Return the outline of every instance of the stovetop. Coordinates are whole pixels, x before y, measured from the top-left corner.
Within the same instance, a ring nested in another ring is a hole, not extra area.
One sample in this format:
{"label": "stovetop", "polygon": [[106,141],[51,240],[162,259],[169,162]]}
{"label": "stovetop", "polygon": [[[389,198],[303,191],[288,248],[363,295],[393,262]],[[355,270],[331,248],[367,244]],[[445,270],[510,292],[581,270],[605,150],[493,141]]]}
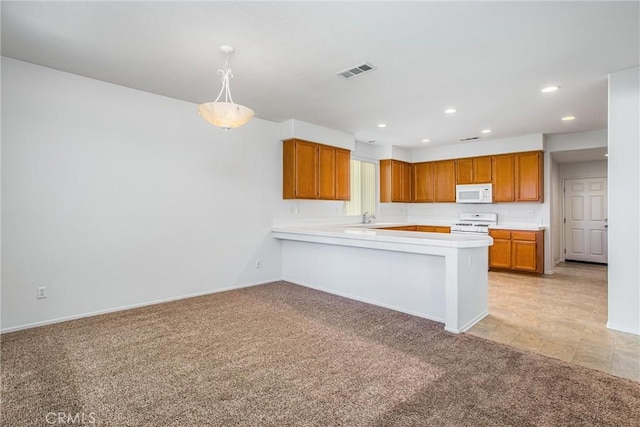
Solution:
{"label": "stovetop", "polygon": [[451,225],[451,232],[465,232],[481,234],[488,234],[489,226],[497,224],[497,213],[462,213],[460,216],[460,222]]}

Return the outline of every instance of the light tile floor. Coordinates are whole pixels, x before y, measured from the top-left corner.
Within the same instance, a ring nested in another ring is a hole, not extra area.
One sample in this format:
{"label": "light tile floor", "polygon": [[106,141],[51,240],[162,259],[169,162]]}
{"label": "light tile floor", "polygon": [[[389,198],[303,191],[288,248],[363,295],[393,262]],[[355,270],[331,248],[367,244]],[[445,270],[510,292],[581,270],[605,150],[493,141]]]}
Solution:
{"label": "light tile floor", "polygon": [[614,331],[606,328],[607,316],[607,266],[576,263],[562,263],[554,268],[554,274],[540,277],[509,273],[489,272],[489,315],[467,333],[591,368],[603,371],[640,382],[640,336]]}

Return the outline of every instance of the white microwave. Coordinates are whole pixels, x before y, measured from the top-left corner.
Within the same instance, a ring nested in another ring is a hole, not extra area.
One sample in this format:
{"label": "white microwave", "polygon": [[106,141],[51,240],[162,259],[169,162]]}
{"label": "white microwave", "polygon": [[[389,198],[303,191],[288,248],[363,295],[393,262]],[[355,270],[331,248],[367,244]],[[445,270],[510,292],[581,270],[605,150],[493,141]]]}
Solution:
{"label": "white microwave", "polygon": [[456,185],[456,203],[492,203],[492,186],[491,182],[486,184],[478,184]]}

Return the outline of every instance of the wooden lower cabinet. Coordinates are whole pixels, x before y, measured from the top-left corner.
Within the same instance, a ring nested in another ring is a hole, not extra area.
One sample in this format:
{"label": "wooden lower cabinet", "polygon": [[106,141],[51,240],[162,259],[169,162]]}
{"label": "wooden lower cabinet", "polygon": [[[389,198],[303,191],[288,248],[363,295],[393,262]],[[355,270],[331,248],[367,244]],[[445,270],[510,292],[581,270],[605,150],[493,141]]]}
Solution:
{"label": "wooden lower cabinet", "polygon": [[511,268],[511,255],[512,249],[511,235],[510,231],[502,230],[491,230],[490,233],[494,240],[493,245],[489,247],[489,259],[490,267],[499,268]]}
{"label": "wooden lower cabinet", "polygon": [[384,230],[403,231],[418,231],[416,225],[409,225],[407,226],[401,226],[381,227],[376,229],[379,229]]}
{"label": "wooden lower cabinet", "polygon": [[450,227],[448,226],[440,226],[422,225],[418,225],[417,227],[417,231],[424,232],[448,233],[450,233]]}
{"label": "wooden lower cabinet", "polygon": [[492,269],[503,269],[541,274],[544,272],[544,231],[501,230],[491,229],[489,233],[494,240],[493,245],[489,247],[489,267]]}
{"label": "wooden lower cabinet", "polygon": [[386,230],[405,231],[432,232],[443,233],[450,233],[450,226],[442,226],[420,225],[409,225],[405,226],[401,226],[381,227],[376,229]]}

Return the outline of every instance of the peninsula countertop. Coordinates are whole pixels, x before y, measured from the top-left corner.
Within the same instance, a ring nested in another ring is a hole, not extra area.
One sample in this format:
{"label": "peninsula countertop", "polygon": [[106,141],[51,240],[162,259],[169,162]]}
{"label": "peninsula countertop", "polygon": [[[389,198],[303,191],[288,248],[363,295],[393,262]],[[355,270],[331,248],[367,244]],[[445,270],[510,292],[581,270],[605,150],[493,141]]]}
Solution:
{"label": "peninsula countertop", "polygon": [[428,232],[399,231],[380,229],[386,227],[409,225],[414,225],[407,223],[374,223],[370,224],[311,225],[279,226],[271,228],[275,238],[305,240],[316,238],[323,238],[353,240],[375,243],[393,243],[411,245],[456,248],[471,248],[492,246],[493,242],[492,237],[481,235],[468,235]]}

